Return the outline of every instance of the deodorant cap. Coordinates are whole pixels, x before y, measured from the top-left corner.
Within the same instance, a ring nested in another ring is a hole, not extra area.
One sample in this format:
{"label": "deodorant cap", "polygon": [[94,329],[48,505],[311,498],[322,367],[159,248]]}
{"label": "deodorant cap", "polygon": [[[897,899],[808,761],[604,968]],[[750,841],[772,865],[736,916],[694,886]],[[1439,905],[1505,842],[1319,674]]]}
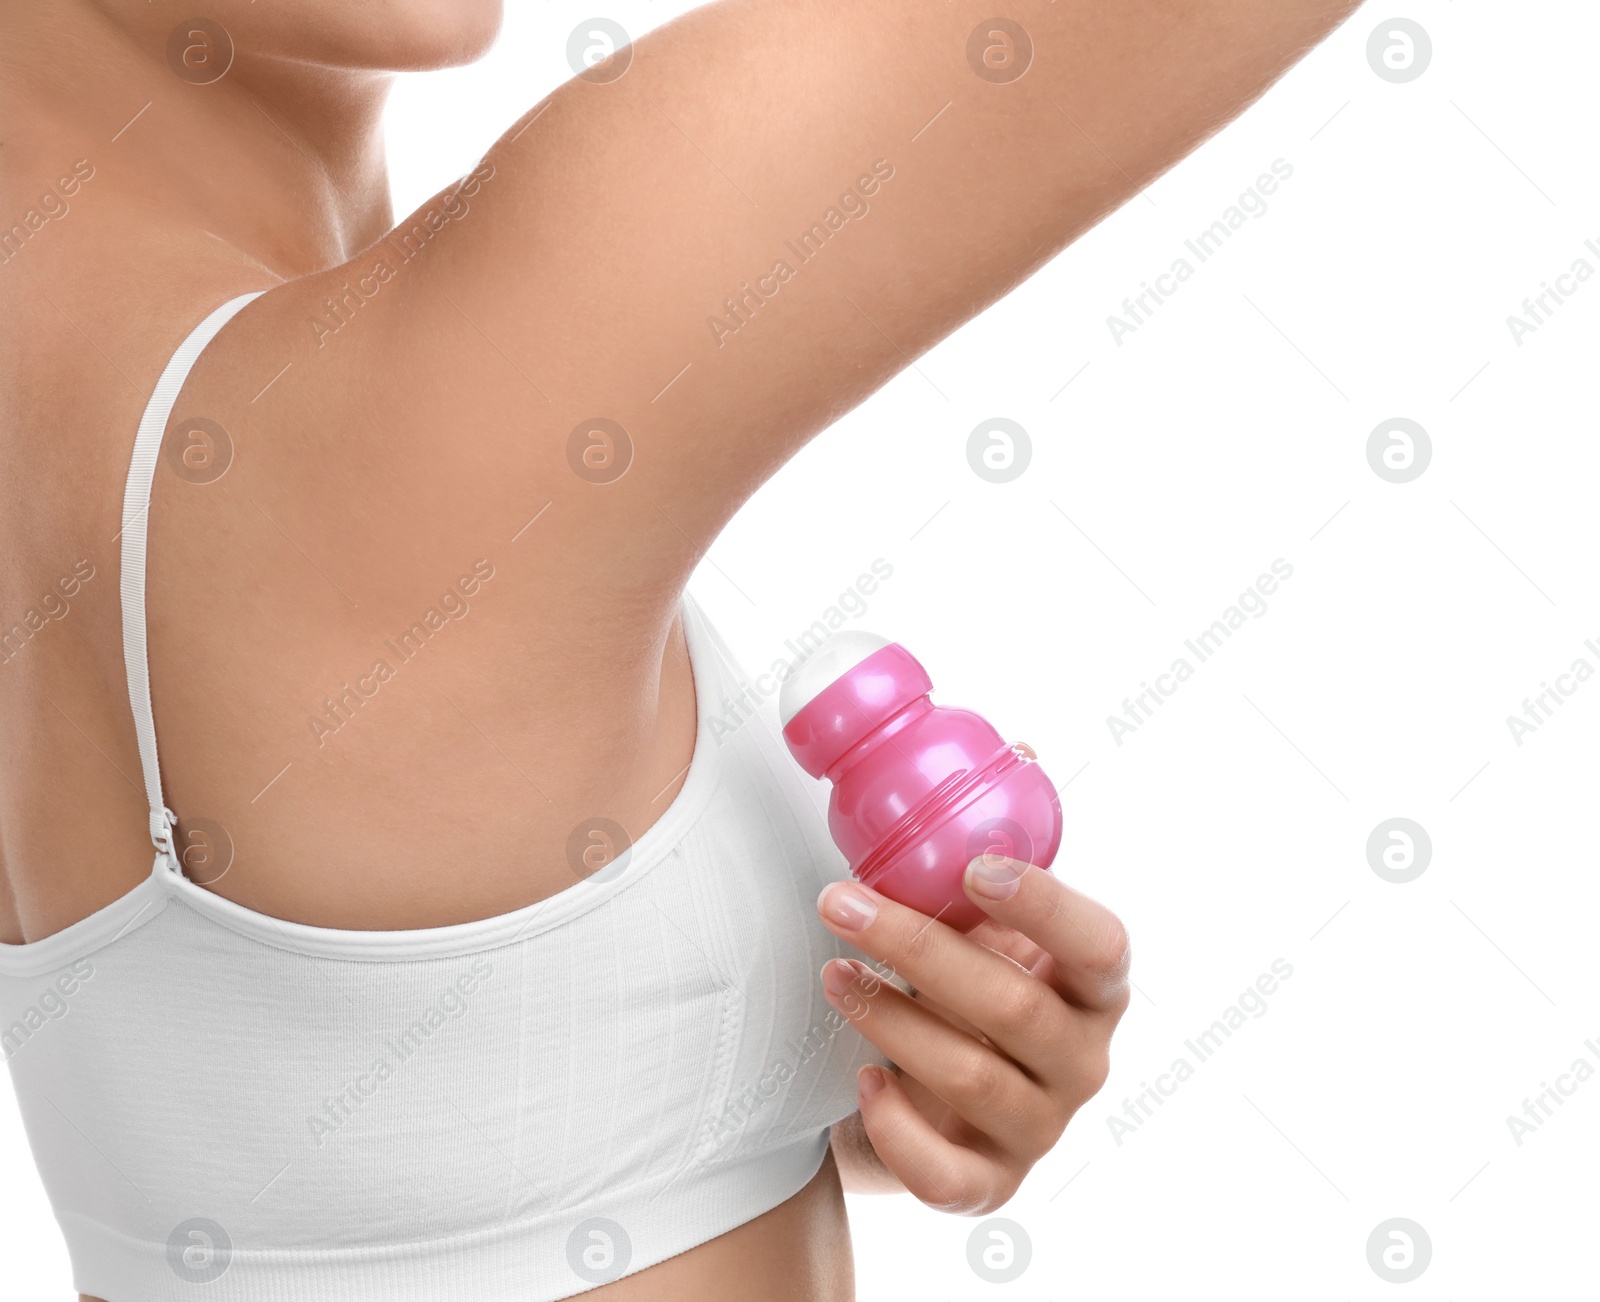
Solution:
{"label": "deodorant cap", "polygon": [[840,677],[877,651],[891,644],[887,639],[864,630],[844,630],[831,636],[787,678],[780,691],[780,712],[782,725],[787,726],[800,711]]}

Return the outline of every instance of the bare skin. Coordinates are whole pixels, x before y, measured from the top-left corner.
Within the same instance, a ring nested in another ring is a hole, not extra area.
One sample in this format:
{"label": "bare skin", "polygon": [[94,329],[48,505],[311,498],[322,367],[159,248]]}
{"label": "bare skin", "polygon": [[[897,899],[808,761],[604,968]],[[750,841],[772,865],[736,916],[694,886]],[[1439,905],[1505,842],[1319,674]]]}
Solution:
{"label": "bare skin", "polygon": [[[299,0],[249,8],[183,0],[0,0],[0,296],[0,612],[6,624],[75,574],[69,606],[0,656],[0,941],[33,942],[101,909],[147,875],[152,855],[121,659],[117,537],[130,441],[155,379],[181,337],[231,295],[266,290],[208,349],[179,398],[169,443],[204,418],[230,433],[228,473],[204,484],[164,457],[156,478],[150,549],[151,664],[168,804],[226,827],[236,855],[210,889],[258,911],[314,925],[364,929],[432,926],[502,914],[573,885],[565,846],[575,824],[604,815],[639,835],[676,795],[694,745],[695,700],[676,603],[692,567],[736,509],[806,441],[1229,121],[1350,12],[1352,0],[1090,0],[909,6],[902,0],[720,0],[641,38],[620,78],[571,81],[509,127],[475,174],[394,228],[378,126],[390,71],[470,62],[494,38],[496,4],[393,0],[381,8]],[[998,1008],[1027,1012],[1032,1039],[971,1009],[858,988],[858,1024],[900,1067],[835,1136],[833,1161],[790,1203],[672,1261],[594,1292],[596,1299],[732,1297],[852,1297],[841,1188],[911,1191],[929,1204],[970,1212],[1002,1203],[1094,1088],[1120,1005],[1126,944],[1092,901],[1029,884],[1030,908],[953,947]],[[462,619],[359,709],[323,709],[446,589],[481,563],[492,568]],[[197,11],[229,26],[236,49],[228,74],[206,86],[181,78],[167,58],[169,34]],[[942,1062],[1017,1089],[1025,1134],[992,1135]],[[5,231],[83,163],[64,211],[4,245]],[[997,16],[1025,27],[1033,48],[1025,77],[1002,77],[1015,37],[972,36]],[[607,459],[596,418],[627,430],[633,453],[621,478],[597,483]],[[860,205],[803,258],[787,250],[836,208]],[[1064,916],[1097,943],[1068,952],[1052,927]],[[852,942],[897,966],[918,956],[868,938]],[[466,871],[441,875],[434,846],[442,836]]]}

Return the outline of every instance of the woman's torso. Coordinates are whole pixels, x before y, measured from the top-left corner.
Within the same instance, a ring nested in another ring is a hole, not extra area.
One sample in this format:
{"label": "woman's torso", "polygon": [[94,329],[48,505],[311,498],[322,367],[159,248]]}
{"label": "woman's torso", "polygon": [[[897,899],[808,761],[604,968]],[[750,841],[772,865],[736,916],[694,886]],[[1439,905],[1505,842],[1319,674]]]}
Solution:
{"label": "woman's torso", "polygon": [[[234,867],[213,889],[265,912],[330,927],[433,926],[508,911],[571,885],[563,847],[573,825],[601,813],[642,832],[673,797],[694,748],[694,695],[673,593],[642,593],[624,605],[601,593],[581,604],[567,576],[561,522],[548,513],[512,537],[544,504],[536,477],[503,498],[527,500],[526,517],[485,508],[477,531],[461,532],[455,504],[433,528],[427,506],[455,482],[398,448],[382,464],[361,450],[336,463],[294,446],[293,416],[259,421],[244,400],[251,378],[281,366],[274,344],[298,325],[302,302],[276,306],[280,289],[256,307],[259,340],[222,339],[199,360],[174,417],[214,411],[231,430],[232,464],[212,483],[180,479],[165,456],[157,471],[150,522],[151,683],[161,720],[163,778],[174,809],[226,825],[235,844]],[[6,868],[0,939],[12,941],[52,933],[131,888],[144,874],[145,818],[123,670],[118,588],[122,493],[134,428],[171,349],[210,308],[242,289],[236,267],[180,279],[181,259],[112,282],[44,257],[8,264],[0,419],[7,431],[0,501],[0,682],[8,724],[0,819]],[[440,891],[432,862],[414,847],[421,826],[446,827],[474,871]],[[463,604],[425,645],[413,631],[443,599]],[[297,875],[312,858],[341,863],[340,879]],[[373,665],[382,659],[396,671],[373,693]],[[62,790],[75,794],[71,819],[56,814]]]}
{"label": "woman's torso", "polygon": [[[274,378],[273,332],[303,310],[293,301],[201,360],[176,415],[213,411],[237,434],[228,473],[216,479],[158,471],[150,525],[149,599],[152,682],[168,803],[178,811],[190,864],[210,891],[267,917],[349,930],[429,928],[504,915],[574,886],[573,833],[595,819],[612,819],[637,839],[678,797],[696,744],[696,691],[672,594],[586,595],[567,561],[573,543],[528,491],[525,522],[506,528],[514,495],[488,479],[482,530],[472,537],[429,525],[430,473],[401,455],[376,467],[357,456],[306,467],[317,441],[294,439],[291,420],[255,421],[240,395]],[[123,667],[118,583],[121,492],[133,430],[166,356],[205,310],[249,285],[226,257],[208,267],[189,251],[154,248],[114,273],[65,256],[10,268],[0,424],[14,433],[6,440],[0,610],[25,614],[0,666],[6,723],[0,794],[0,941],[15,944],[53,935],[121,898],[148,876],[151,849]],[[729,1280],[751,1281],[750,1297],[849,1297],[849,1239],[831,1159],[799,1196],[648,1273],[599,1288],[597,1298],[732,1296]],[[404,634],[470,576],[476,589],[425,641]],[[109,1089],[129,1064],[92,1062],[82,1068]],[[383,658],[393,671],[370,695],[372,663]]]}

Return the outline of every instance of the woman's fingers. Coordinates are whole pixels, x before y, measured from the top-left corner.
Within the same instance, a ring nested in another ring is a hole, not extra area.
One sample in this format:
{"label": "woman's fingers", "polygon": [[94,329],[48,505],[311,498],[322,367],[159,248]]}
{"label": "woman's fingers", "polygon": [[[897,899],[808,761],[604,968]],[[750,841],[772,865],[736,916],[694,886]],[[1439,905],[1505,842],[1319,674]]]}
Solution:
{"label": "woman's fingers", "polygon": [[821,973],[829,1000],[901,1070],[898,1079],[868,1067],[860,1073],[860,1106],[866,1134],[885,1166],[923,1202],[953,1212],[983,1212],[1005,1203],[1035,1161],[1055,1143],[1075,1111],[1105,1083],[1111,1036],[1127,998],[1127,942],[1119,922],[1101,906],[1027,864],[989,858],[969,865],[965,887],[991,914],[976,935],[965,935],[852,881],[830,883],[819,898],[818,909],[830,930],[916,987],[914,999],[858,961],[832,960]]}
{"label": "woman's fingers", "polygon": [[818,900],[823,919],[834,933],[911,983],[917,990],[973,1026],[1036,1080],[1063,1078],[1072,1072],[1079,1039],[1073,1028],[1073,1010],[1056,990],[1007,958],[915,910],[883,897],[857,882],[831,883]]}
{"label": "woman's fingers", "polygon": [[916,1198],[936,1209],[959,1214],[981,1214],[1003,1204],[1014,1192],[1018,1182],[1013,1168],[945,1138],[913,1104],[894,1074],[871,1065],[859,1071],[860,1109],[866,1133],[881,1161]]}
{"label": "woman's fingers", "polygon": [[967,1034],[882,979],[865,964],[843,959],[830,961],[822,970],[823,986],[831,1003],[890,1060],[945,1102],[954,1113],[1006,1155],[1036,1157],[1040,1135],[1047,1131],[1060,1132],[1056,1105],[1016,1065],[993,1048]]}
{"label": "woman's fingers", "polygon": [[1036,866],[987,854],[971,862],[963,879],[968,896],[986,910],[992,919],[1026,936],[1054,959],[1052,981],[1063,997],[1083,1009],[1119,1014],[1125,1008],[1128,996],[1129,943],[1123,924],[1110,910]]}

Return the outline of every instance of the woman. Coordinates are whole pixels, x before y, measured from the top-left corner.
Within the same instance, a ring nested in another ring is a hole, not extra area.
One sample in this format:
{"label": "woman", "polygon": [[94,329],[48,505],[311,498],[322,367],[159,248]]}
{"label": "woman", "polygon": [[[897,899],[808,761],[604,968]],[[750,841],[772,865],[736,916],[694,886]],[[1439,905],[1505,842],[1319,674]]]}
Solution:
{"label": "woman", "polygon": [[738,506],[810,438],[1232,118],[1351,10],[1350,0],[896,4],[886,0],[718,0],[603,59],[604,35],[573,34],[582,73],[513,123],[474,171],[395,226],[378,124],[392,72],[469,63],[495,38],[498,4],[3,0],[0,91],[5,453],[0,676],[0,1029],[32,1144],[85,1294],[111,1302],[155,1297],[456,1299],[853,1297],[843,1190],[906,1191],[940,1210],[977,1215],[1002,1205],[1104,1078],[1109,1038],[1127,999],[1125,938],[1112,914],[1035,867],[976,862],[966,888],[992,919],[969,937],[847,882],[807,791],[767,721],[710,739],[706,720],[742,680],[684,583]]}

